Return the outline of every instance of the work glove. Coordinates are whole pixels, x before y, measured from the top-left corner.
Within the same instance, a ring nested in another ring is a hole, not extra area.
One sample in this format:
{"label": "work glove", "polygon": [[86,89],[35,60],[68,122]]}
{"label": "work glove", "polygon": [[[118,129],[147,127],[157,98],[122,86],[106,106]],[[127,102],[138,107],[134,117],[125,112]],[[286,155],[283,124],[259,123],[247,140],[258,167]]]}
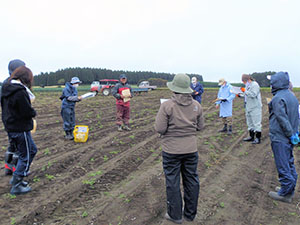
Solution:
{"label": "work glove", "polygon": [[221,102],[226,102],[228,100],[226,99],[222,99]]}
{"label": "work glove", "polygon": [[299,135],[298,137],[299,133],[298,131],[297,133],[293,134],[290,138],[291,143],[294,145],[298,144],[300,140],[299,139]]}

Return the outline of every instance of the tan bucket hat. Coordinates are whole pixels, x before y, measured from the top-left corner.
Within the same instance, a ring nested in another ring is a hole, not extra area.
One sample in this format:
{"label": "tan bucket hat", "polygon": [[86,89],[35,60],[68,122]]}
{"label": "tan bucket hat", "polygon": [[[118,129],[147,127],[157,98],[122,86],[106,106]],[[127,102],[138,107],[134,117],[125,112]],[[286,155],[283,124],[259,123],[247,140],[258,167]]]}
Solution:
{"label": "tan bucket hat", "polygon": [[220,78],[222,79],[219,79],[219,81],[218,85],[222,85],[226,82],[224,78]]}
{"label": "tan bucket hat", "polygon": [[193,91],[190,87],[190,85],[191,81],[189,76],[185,74],[176,74],[174,77],[172,82],[167,82],[167,87],[172,91],[178,93],[183,93],[181,94],[188,93],[192,93]]}

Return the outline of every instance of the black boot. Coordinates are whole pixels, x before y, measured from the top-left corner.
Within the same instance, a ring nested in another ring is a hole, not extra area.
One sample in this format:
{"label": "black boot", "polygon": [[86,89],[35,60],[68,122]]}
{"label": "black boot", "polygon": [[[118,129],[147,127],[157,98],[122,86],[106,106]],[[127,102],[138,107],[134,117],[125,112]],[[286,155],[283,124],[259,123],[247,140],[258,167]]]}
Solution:
{"label": "black boot", "polygon": [[[23,180],[22,179],[21,184],[22,186],[26,187],[28,184],[28,182]],[[9,182],[10,185],[12,185],[14,180],[14,178],[12,177]]]}
{"label": "black boot", "polygon": [[256,136],[255,140],[251,143],[253,144],[260,144],[261,138],[261,132],[255,132]]}
{"label": "black boot", "polygon": [[224,124],[224,125],[223,129],[219,130],[219,132],[227,132],[227,124]]}
{"label": "black boot", "polygon": [[72,137],[71,133],[69,132],[71,131],[65,131],[66,135],[65,134],[65,139],[69,140],[73,140]]}
{"label": "black boot", "polygon": [[242,139],[244,140],[242,141],[251,142],[249,141],[254,141],[254,136],[255,134],[253,130],[249,130],[249,133],[250,137]]}
{"label": "black boot", "polygon": [[227,134],[231,135],[232,133],[232,125],[229,125],[229,130],[228,128]]}
{"label": "black boot", "polygon": [[27,185],[28,186],[24,186],[22,185],[23,177],[19,176],[13,175],[12,183],[12,187],[10,191],[11,194],[14,195],[25,194],[31,191],[31,188]]}
{"label": "black boot", "polygon": [[74,137],[73,130],[70,131],[71,140],[74,140]]}

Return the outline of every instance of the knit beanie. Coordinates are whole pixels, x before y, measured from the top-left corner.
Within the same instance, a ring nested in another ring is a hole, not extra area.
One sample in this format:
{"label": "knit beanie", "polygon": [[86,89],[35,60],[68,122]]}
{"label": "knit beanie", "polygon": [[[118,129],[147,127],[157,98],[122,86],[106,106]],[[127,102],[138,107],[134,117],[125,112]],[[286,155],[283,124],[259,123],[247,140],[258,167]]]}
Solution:
{"label": "knit beanie", "polygon": [[14,71],[14,70],[18,68],[18,67],[25,66],[25,64],[22,60],[16,59],[11,61],[10,61],[8,66],[9,74],[11,75]]}

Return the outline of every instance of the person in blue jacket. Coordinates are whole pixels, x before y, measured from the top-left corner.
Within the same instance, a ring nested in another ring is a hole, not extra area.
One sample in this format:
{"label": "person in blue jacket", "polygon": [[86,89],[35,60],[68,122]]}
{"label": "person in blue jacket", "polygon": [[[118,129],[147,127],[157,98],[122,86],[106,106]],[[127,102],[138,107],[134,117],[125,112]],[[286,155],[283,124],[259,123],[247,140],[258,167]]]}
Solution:
{"label": "person in blue jacket", "polygon": [[221,86],[218,93],[218,98],[217,96],[218,101],[216,101],[216,106],[217,110],[220,107],[219,117],[221,117],[223,122],[224,126],[219,132],[227,132],[227,134],[232,134],[232,115],[233,99],[235,98],[235,94],[231,93],[232,86],[223,78],[222,77],[219,81],[219,86]]}
{"label": "person in blue jacket", "polygon": [[62,100],[61,111],[61,115],[63,119],[63,128],[66,134],[65,139],[69,140],[73,140],[74,138],[73,132],[75,125],[75,103],[81,101],[82,97],[78,95],[77,87],[78,87],[81,82],[78,77],[72,77],[71,82],[67,82],[65,85],[65,89],[64,87],[62,95],[60,98]]}
{"label": "person in blue jacket", "polygon": [[204,91],[202,84],[199,82],[197,82],[197,78],[196,77],[192,77],[192,78],[191,82],[192,81],[190,86],[194,92],[192,94],[193,99],[194,99],[200,103],[201,105],[202,98],[203,97],[201,97]]}
{"label": "person in blue jacket", "polygon": [[274,191],[269,192],[269,195],[272,199],[290,203],[294,195],[298,175],[297,174],[294,163],[293,150],[294,145],[299,142],[298,132],[299,114],[299,104],[297,98],[288,90],[289,86],[289,76],[287,72],[279,72],[271,76],[271,85],[273,97],[269,105],[269,134],[273,153],[281,187],[276,187]]}

